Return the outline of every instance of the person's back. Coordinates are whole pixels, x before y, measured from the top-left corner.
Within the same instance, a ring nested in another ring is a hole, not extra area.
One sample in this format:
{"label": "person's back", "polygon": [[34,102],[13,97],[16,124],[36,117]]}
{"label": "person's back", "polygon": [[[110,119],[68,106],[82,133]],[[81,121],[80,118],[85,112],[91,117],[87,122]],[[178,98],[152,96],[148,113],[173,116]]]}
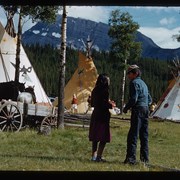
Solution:
{"label": "person's back", "polygon": [[109,107],[109,93],[107,89],[101,89],[97,87],[95,87],[92,92],[92,95],[91,106],[94,107],[94,110],[99,111],[108,111]]}
{"label": "person's back", "polygon": [[[100,74],[97,79],[96,84],[91,94],[91,107],[95,107],[91,115],[90,125],[89,130],[89,141],[92,141],[92,160],[95,161],[99,162],[103,161],[102,156],[103,151],[105,146],[108,141],[109,143],[111,138],[110,133],[110,125],[109,127],[110,115],[109,108],[112,108],[112,104],[109,101],[109,79],[107,75],[105,74]],[[97,156],[96,158],[96,154],[97,152]]]}
{"label": "person's back", "polygon": [[[148,106],[150,102],[151,101],[148,101],[149,98],[148,97],[149,95],[148,88],[145,82],[139,77],[135,78],[134,81],[133,79],[131,83],[133,83],[133,87],[137,87],[136,88],[136,90],[138,94],[138,98],[136,102],[135,106]],[[132,88],[130,92],[133,94],[135,92],[131,92],[133,91],[133,88]]]}
{"label": "person's back", "polygon": [[127,75],[130,81],[129,86],[129,99],[123,110],[124,113],[128,113],[126,112],[131,109],[131,122],[130,127],[127,138],[127,144],[126,157],[124,161],[124,163],[135,164],[136,162],[136,155],[137,141],[139,135],[140,141],[140,160],[145,163],[149,163],[149,158],[148,137],[148,125],[149,107],[150,103],[151,104],[152,100],[151,96],[150,96],[148,88],[146,84],[141,78],[141,71],[140,71],[138,66],[136,65],[130,65],[128,69]]}

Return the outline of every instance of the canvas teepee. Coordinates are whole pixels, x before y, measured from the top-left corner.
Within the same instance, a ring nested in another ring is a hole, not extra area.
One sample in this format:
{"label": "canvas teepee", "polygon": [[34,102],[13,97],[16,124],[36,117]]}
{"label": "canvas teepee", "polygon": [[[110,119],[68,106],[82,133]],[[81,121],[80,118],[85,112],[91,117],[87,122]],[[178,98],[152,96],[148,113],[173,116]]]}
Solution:
{"label": "canvas teepee", "polygon": [[[80,113],[84,113],[86,112],[88,107],[88,103],[87,101],[89,96],[95,85],[98,75],[97,70],[95,66],[92,58],[84,55],[80,52],[79,53],[79,59],[78,66],[71,78],[68,82],[65,87],[65,91],[64,104],[68,111],[69,110],[71,109],[71,104],[73,96],[74,93],[77,97],[78,101],[78,108],[77,112]],[[57,106],[58,102],[58,99],[56,99],[53,103],[54,106]]]}
{"label": "canvas teepee", "polygon": [[153,113],[152,112],[152,117],[155,118],[163,119],[168,120],[176,121],[180,122],[180,63],[178,64],[176,64],[177,72],[178,70],[177,74],[171,82],[166,90],[160,99],[157,105],[157,107]]}
{"label": "canvas teepee", "polygon": [[[0,82],[7,82],[13,80],[14,80],[15,74],[15,68],[16,60],[15,62],[16,56],[16,49],[17,39],[10,36],[5,30],[2,24],[0,22]],[[34,86],[35,96],[36,94],[37,103],[41,103],[43,104],[50,105],[52,104],[49,99],[44,90],[36,74],[36,73],[27,56],[22,45],[21,44],[20,59],[20,67],[19,82],[25,83],[25,86]]]}

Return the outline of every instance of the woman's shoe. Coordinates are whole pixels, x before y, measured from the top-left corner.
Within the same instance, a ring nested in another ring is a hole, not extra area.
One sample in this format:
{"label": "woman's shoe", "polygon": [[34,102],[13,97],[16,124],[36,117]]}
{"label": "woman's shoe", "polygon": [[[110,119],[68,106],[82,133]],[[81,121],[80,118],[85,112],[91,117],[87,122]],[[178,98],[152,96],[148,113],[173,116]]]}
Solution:
{"label": "woman's shoe", "polygon": [[96,161],[96,157],[94,155],[91,159],[91,161]]}

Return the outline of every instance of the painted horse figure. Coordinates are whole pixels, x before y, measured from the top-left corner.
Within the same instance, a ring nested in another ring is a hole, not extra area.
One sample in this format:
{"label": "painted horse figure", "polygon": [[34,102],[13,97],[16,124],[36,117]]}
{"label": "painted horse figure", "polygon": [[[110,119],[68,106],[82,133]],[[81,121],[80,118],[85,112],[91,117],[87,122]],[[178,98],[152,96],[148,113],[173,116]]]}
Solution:
{"label": "painted horse figure", "polygon": [[21,92],[25,91],[25,83],[22,83],[14,81],[10,81],[8,82],[4,82],[0,83],[0,102],[3,99],[9,100],[10,98],[12,101],[16,101],[19,94],[19,92]]}
{"label": "painted horse figure", "polygon": [[36,97],[34,91],[34,87],[30,86],[26,88],[25,87],[25,91],[19,94],[17,98],[17,102],[18,101],[29,104],[29,103],[32,104],[34,103],[35,105],[36,101]]}

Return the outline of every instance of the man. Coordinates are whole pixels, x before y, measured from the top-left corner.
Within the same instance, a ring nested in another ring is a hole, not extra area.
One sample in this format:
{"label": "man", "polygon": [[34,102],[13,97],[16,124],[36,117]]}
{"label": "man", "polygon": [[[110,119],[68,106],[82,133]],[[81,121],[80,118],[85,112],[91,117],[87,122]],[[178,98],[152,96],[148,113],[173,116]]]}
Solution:
{"label": "man", "polygon": [[141,72],[138,66],[136,65],[130,65],[127,71],[127,76],[130,81],[129,86],[129,100],[123,109],[123,112],[126,113],[130,108],[131,110],[131,120],[130,127],[127,138],[127,145],[126,158],[124,162],[126,164],[135,164],[136,162],[136,154],[138,135],[140,139],[140,160],[145,163],[149,163],[149,159],[148,138],[148,124],[149,106],[152,102],[152,99],[148,91],[148,88],[146,84],[141,78]]}

